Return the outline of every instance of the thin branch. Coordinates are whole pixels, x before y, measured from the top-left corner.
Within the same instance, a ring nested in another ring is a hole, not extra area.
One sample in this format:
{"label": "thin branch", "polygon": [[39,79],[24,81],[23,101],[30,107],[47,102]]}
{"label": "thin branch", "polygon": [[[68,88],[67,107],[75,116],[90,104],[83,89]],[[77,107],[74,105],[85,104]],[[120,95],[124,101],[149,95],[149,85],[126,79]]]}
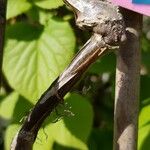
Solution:
{"label": "thin branch", "polygon": [[0,0],[0,87],[1,89],[2,79],[2,68],[3,56],[4,42],[5,31],[6,21],[6,12],[7,0]]}
{"label": "thin branch", "polygon": [[122,9],[123,14],[126,25],[126,30],[127,40],[126,42],[121,44],[120,50],[117,55],[117,60],[116,81],[116,93],[115,102],[114,123],[114,150],[136,150],[137,148],[138,123],[139,100],[140,72],[140,40],[142,25],[142,15],[139,14],[125,9]]}
{"label": "thin branch", "polygon": [[[67,92],[71,89],[81,76],[93,62],[100,57],[109,52],[111,48],[112,48],[120,43],[124,34],[125,29],[124,27],[124,23],[122,19],[122,15],[118,11],[118,7],[114,6],[109,3],[106,3],[102,1],[96,0],[87,1],[83,0],[79,1],[71,0],[64,0],[72,9],[76,15],[76,22],[80,28],[89,29],[93,32],[92,36],[75,57],[72,61],[70,65],[64,71],[53,83],[45,93],[41,97],[31,112],[27,117],[20,130],[14,138],[11,146],[11,150],[18,150],[22,149],[27,150],[31,150],[39,129],[41,125],[46,118],[55,108],[58,104],[63,102],[63,98]],[[108,11],[105,10],[108,9]]]}
{"label": "thin branch", "polygon": [[102,39],[97,35],[93,35],[92,37],[83,47],[73,60],[69,66],[58,78],[42,96],[29,115],[23,125],[21,129],[13,141],[11,149],[14,150],[18,150],[23,147],[24,147],[28,150],[32,149],[32,146],[35,139],[38,131],[46,117],[51,113],[58,104],[63,102],[63,98],[65,95],[72,87],[78,80],[81,76],[83,72],[85,72],[91,63],[93,63],[97,58],[110,51],[104,43]]}

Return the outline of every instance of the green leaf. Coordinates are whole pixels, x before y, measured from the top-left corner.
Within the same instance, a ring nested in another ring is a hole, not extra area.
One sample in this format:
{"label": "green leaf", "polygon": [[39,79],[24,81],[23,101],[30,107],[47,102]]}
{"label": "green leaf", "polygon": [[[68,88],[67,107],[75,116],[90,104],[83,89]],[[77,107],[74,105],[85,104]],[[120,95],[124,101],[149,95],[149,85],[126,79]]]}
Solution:
{"label": "green leaf", "polygon": [[25,12],[30,9],[32,5],[30,4],[28,0],[8,0],[7,9],[7,19],[9,19],[16,16],[21,14]]}
{"label": "green leaf", "polygon": [[92,108],[90,104],[87,100],[87,99],[81,96],[76,94],[71,94],[66,100],[67,104],[73,107],[72,108],[71,110],[75,115],[71,117],[66,117],[62,120],[56,123],[51,125],[51,130],[50,134],[55,140],[55,141],[64,146],[70,147],[83,150],[84,148],[84,150],[88,149],[86,145],[87,140],[91,131],[93,119],[93,113]]}
{"label": "green leaf", "polygon": [[95,74],[103,73],[106,72],[110,72],[108,73],[113,72],[115,72],[116,63],[116,59],[115,54],[111,53],[112,54],[107,55],[102,58],[101,58],[94,63],[89,69],[89,72]]}
{"label": "green leaf", "polygon": [[10,120],[12,118],[16,103],[17,103],[19,96],[19,94],[15,92],[12,93],[3,99],[0,103],[0,116],[5,119],[8,120]]}
{"label": "green leaf", "polygon": [[[47,150],[52,149],[54,142],[55,141],[62,145],[79,149],[84,150],[88,149],[86,145],[87,140],[91,131],[93,119],[93,113],[92,108],[90,104],[87,100],[87,99],[80,96],[76,94],[71,94],[73,95],[69,95],[66,99],[65,102],[67,102],[69,106],[73,106],[72,107],[71,111],[76,115],[72,117],[66,117],[62,120],[54,124],[48,124],[43,128],[41,128],[39,132],[36,140],[34,144],[33,150],[40,150],[42,149]],[[15,123],[9,125],[7,128],[5,135],[5,148],[6,150],[10,149],[10,142],[11,144],[13,138],[18,131],[20,127],[20,126],[19,122],[13,122]],[[22,102],[19,99],[20,104],[16,104],[16,107],[13,113],[13,117],[17,116],[19,117],[18,113],[20,112],[21,114],[25,113],[25,108],[27,108],[26,104]],[[14,96],[18,96],[17,94],[13,93]],[[24,108],[21,108],[21,102],[23,107]],[[22,109],[23,110],[21,112],[20,109]],[[30,106],[29,104],[28,107]]]}
{"label": "green leaf", "polygon": [[18,131],[20,127],[20,125],[18,124],[12,124],[8,126],[5,133],[4,144],[5,150],[10,150],[10,148],[13,138],[16,134]]}
{"label": "green leaf", "polygon": [[28,113],[32,106],[32,104],[27,101],[27,100],[20,96],[19,95],[17,92],[14,92],[10,94],[6,97],[0,102],[0,115],[6,122],[7,120],[9,125],[10,122],[17,123],[19,123],[21,119],[23,119],[24,116]]}
{"label": "green leaf", "polygon": [[111,150],[113,146],[113,134],[112,130],[110,130],[102,128],[103,129],[93,129],[93,131],[92,131],[88,144],[89,142],[89,150]]}
{"label": "green leaf", "polygon": [[38,133],[38,135],[35,142],[33,146],[33,150],[52,150],[53,144],[54,144],[54,140],[50,134],[51,130],[50,126],[46,126],[45,128],[41,128]]}
{"label": "green leaf", "polygon": [[4,63],[3,68],[7,79],[12,88],[13,88],[26,98],[30,100],[33,103],[35,103],[35,100],[39,98],[42,93],[47,89],[52,82],[54,80],[70,61],[74,53],[75,42],[75,38],[72,30],[70,26],[67,22],[63,22],[50,19],[48,25],[44,28],[40,26],[36,25],[32,25],[25,23],[18,23],[7,28],[6,43],[4,57]]}
{"label": "green leaf", "polygon": [[62,0],[36,0],[34,1],[35,5],[37,5],[39,7],[46,9],[53,9],[57,8],[61,6],[63,6],[63,4],[64,4]]}
{"label": "green leaf", "polygon": [[149,52],[150,50],[150,46],[149,42],[150,42],[146,37],[147,36],[143,36],[142,39],[142,50],[145,52]]}
{"label": "green leaf", "polygon": [[149,118],[150,110],[150,105],[145,106],[142,110],[141,110],[139,118],[139,129],[138,144],[139,150],[149,150],[150,146],[150,141],[149,143],[150,139],[150,116]]}
{"label": "green leaf", "polygon": [[20,120],[23,119],[28,112],[32,105],[22,97],[21,98],[17,92],[13,92],[1,101],[0,106],[0,116],[2,117],[1,120],[1,125],[4,125],[5,129],[6,127],[4,143],[5,147],[5,150],[9,150],[11,145],[12,139],[15,135],[19,129],[20,127]]}
{"label": "green leaf", "polygon": [[150,57],[150,52],[142,52],[142,64],[144,71],[148,74],[150,74],[150,65],[149,61]]}
{"label": "green leaf", "polygon": [[[0,105],[0,116],[7,121],[6,119],[9,119],[9,122],[6,124],[5,124],[7,127],[5,135],[5,139],[4,141],[5,145],[5,149],[8,150],[10,149],[10,147],[12,140],[16,134],[19,130],[21,125],[20,122],[20,120],[24,121],[23,120],[25,116],[28,113],[32,106],[30,103],[21,97],[20,97],[18,93],[14,92],[4,99]],[[37,139],[36,140],[34,144],[33,150],[40,150],[44,149],[45,150],[49,150],[53,145],[54,140],[50,137],[52,136],[47,136],[47,133],[49,133],[49,126],[46,126],[44,129],[42,128],[39,130]],[[1,124],[2,126],[2,121]]]}
{"label": "green leaf", "polygon": [[140,97],[141,101],[146,101],[144,100],[150,97],[149,89],[150,83],[150,77],[145,75],[143,75],[142,77],[141,75],[141,79],[140,83],[141,81],[140,88]]}
{"label": "green leaf", "polygon": [[[50,132],[50,130],[48,126],[46,128],[42,129],[40,129],[37,137],[35,143],[34,141],[33,150],[51,150],[53,145],[54,141],[51,137],[52,136],[49,136],[46,134]],[[5,134],[5,138],[4,142],[5,150],[10,150],[10,146],[13,139],[16,134],[19,130],[21,126],[18,124],[12,124],[8,126],[6,131]]]}

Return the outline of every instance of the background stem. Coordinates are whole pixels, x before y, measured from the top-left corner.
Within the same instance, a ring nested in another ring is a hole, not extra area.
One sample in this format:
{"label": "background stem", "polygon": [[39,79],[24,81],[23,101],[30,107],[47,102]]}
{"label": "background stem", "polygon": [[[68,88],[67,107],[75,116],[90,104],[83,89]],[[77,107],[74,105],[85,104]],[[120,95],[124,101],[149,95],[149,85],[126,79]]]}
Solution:
{"label": "background stem", "polygon": [[2,80],[2,66],[3,56],[4,42],[5,29],[6,23],[6,12],[7,0],[0,0],[0,86],[1,88]]}
{"label": "background stem", "polygon": [[139,14],[125,9],[121,9],[122,12],[126,26],[127,41],[124,43],[122,43],[119,51],[117,55],[117,60],[116,81],[116,91],[115,102],[114,123],[114,150],[136,150],[137,148],[138,123],[139,101],[140,76],[140,40],[142,25],[142,15]]}

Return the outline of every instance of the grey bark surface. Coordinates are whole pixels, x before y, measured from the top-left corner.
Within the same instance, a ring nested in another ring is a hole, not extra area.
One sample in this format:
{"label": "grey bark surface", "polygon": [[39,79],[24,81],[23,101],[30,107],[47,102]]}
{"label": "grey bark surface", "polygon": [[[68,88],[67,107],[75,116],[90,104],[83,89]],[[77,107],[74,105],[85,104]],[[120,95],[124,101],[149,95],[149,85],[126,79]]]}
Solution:
{"label": "grey bark surface", "polygon": [[117,60],[116,81],[115,106],[114,117],[114,150],[137,150],[138,123],[139,101],[140,76],[140,40],[142,25],[142,15],[139,14],[125,9],[122,9],[122,13],[125,21],[126,29],[127,40],[126,42],[121,44],[120,49],[117,54]]}

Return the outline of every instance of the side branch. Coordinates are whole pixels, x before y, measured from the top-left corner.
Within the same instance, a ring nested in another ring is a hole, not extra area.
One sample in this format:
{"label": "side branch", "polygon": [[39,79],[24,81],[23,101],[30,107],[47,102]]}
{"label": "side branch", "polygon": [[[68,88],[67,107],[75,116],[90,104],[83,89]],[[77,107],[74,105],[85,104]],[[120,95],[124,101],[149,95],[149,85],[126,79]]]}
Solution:
{"label": "side branch", "polygon": [[3,56],[4,42],[5,29],[6,23],[6,12],[7,0],[0,0],[0,87],[1,89],[2,79],[2,68]]}
{"label": "side branch", "polygon": [[126,42],[121,44],[120,49],[120,50],[117,55],[117,60],[116,81],[116,93],[115,102],[114,123],[114,150],[136,150],[137,148],[138,123],[139,100],[140,70],[140,40],[142,25],[142,15],[133,12],[125,9],[122,10],[123,14],[125,23],[127,28],[126,29],[127,40]]}
{"label": "side branch", "polygon": [[110,51],[105,44],[100,35],[94,34],[91,38],[83,47],[75,57],[69,66],[65,70],[53,83],[49,88],[41,97],[31,112],[27,117],[21,129],[17,134],[14,139],[11,146],[11,150],[19,150],[23,148],[25,150],[31,150],[34,142],[36,138],[38,131],[46,117],[52,112],[59,103],[62,103],[63,99],[65,95],[72,87],[78,80],[81,76],[87,69],[97,58]]}

